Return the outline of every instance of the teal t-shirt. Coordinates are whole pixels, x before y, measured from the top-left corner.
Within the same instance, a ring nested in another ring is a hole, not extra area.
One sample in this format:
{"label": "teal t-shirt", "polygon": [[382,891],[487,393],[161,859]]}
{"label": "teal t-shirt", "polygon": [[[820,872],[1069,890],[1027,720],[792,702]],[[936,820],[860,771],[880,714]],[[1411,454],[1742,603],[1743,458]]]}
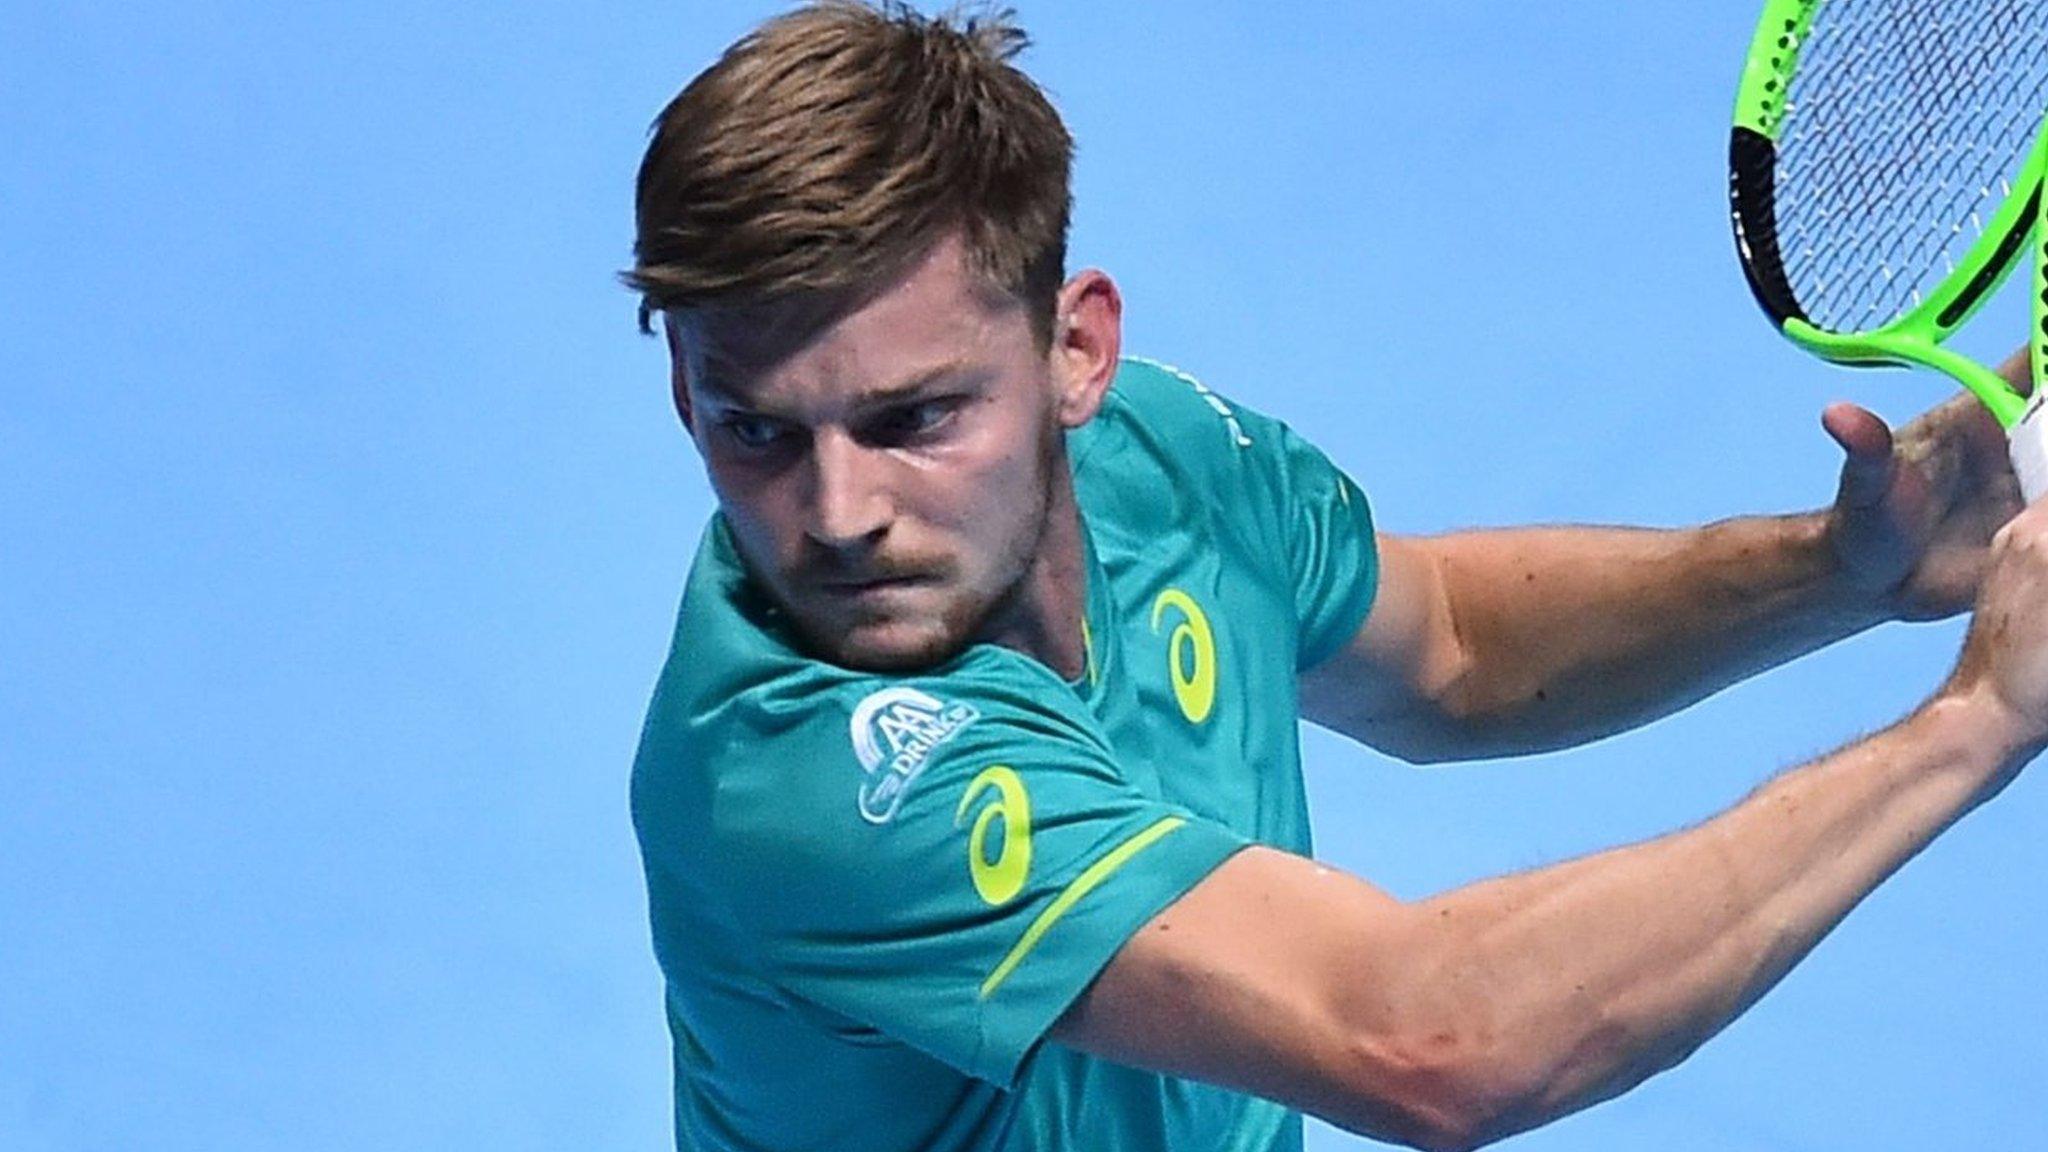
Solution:
{"label": "teal t-shirt", "polygon": [[1377,572],[1368,502],[1349,478],[1283,424],[1236,407],[1172,368],[1126,360],[1097,418],[1068,438],[1088,553],[1085,674],[1071,684],[1040,662],[1001,646],[976,645],[944,665],[911,676],[856,672],[805,656],[745,574],[722,521],[714,516],[693,567],[634,767],[632,796],[672,1037],[678,1146],[703,1150],[1299,1149],[1300,1115],[1274,1103],[1200,1083],[1124,1067],[1041,1041],[1046,1031],[1134,932],[1247,843],[1306,853],[1312,848],[1298,750],[1296,675],[1350,638],[1372,602]]}

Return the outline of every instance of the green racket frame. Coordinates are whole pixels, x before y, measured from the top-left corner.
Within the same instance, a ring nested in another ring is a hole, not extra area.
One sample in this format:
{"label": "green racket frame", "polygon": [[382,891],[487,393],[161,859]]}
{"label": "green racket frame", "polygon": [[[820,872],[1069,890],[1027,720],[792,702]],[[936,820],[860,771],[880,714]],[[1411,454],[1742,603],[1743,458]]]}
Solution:
{"label": "green racket frame", "polygon": [[[2031,377],[2036,404],[2048,399],[2048,194],[2038,198],[2039,215],[2036,223],[2031,316]],[[2044,140],[2048,140],[2048,118],[2044,118],[2042,133]],[[2044,172],[2044,186],[2048,186],[2048,172]]]}
{"label": "green racket frame", "polygon": [[[2028,402],[1991,370],[1940,345],[1995,293],[2027,247],[2028,236],[2043,213],[2042,180],[2048,169],[2048,123],[2044,125],[2013,186],[2021,194],[2008,196],[1956,269],[1939,287],[1913,308],[1876,331],[1838,334],[1812,324],[1799,308],[1779,268],[1769,175],[1785,110],[1785,98],[1805,36],[1824,0],[1770,0],[1753,39],[1738,94],[1731,145],[1731,196],[1739,251],[1753,291],[1785,336],[1808,351],[1831,362],[1852,366],[1922,366],[1945,372],[1971,391],[2005,428],[2012,429],[2023,417]],[[2037,322],[2033,356],[2035,380],[2043,380],[2048,356]],[[2037,284],[2035,308],[2044,307]]]}

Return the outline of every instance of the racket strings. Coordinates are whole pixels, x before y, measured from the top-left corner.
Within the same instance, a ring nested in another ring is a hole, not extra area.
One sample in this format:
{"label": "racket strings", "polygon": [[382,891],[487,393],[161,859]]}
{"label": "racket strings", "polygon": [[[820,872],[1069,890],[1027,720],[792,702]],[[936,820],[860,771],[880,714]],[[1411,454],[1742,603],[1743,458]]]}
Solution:
{"label": "racket strings", "polygon": [[[2032,118],[2010,113],[1997,122],[1976,113],[1978,93],[1969,84],[1867,83],[1854,99],[1824,101],[1825,116],[1815,116],[1799,142],[1854,140],[1861,124],[1891,130],[1872,147],[1808,149],[1788,160],[1787,167],[1796,173],[1798,160],[1818,151],[1814,174],[1794,186],[1818,191],[1810,219],[1831,230],[1871,207],[1897,209],[1913,189],[1924,183],[1929,194],[1906,206],[1920,213],[1896,216],[1893,226],[1864,229],[1857,245],[1843,245],[1838,234],[1827,247],[1799,244],[1792,276],[1823,289],[1817,304],[1827,311],[1835,296],[1824,290],[1841,285],[1894,288],[1894,293],[1864,291],[1858,311],[1843,317],[1851,327],[1875,326],[1917,301],[1919,287],[1900,274],[1924,269],[1938,279],[1953,269],[1958,247],[1973,240],[1984,224],[1977,202],[2005,191],[1980,179],[1988,169],[2002,168],[2012,160],[2003,143]],[[1840,40],[1839,71],[1861,78],[1882,77],[1885,57],[1918,61],[1922,75],[1969,76],[1969,61],[1957,58],[1952,31],[1935,20],[1905,23],[1905,40],[1887,49],[1873,38],[1885,29],[1867,19]],[[2011,43],[1999,28],[1965,29],[1965,34]],[[1860,286],[1841,274],[1875,276]]]}
{"label": "racket strings", "polygon": [[1800,55],[1787,95],[1775,169],[1777,239],[1787,279],[1807,316],[1825,330],[1870,331],[1904,315],[1951,275],[2009,193],[2048,103],[2048,0],[1836,0],[1821,6],[1802,44],[1787,44]]}
{"label": "racket strings", "polygon": [[[1816,189],[1822,198],[1813,207],[1815,219],[1830,221],[1859,205],[1896,205],[1918,177],[1935,176],[1930,192],[1947,191],[1947,198],[1925,202],[1926,222],[1956,223],[1974,206],[1970,201],[1989,192],[1980,181],[1942,179],[1988,163],[1997,167],[2011,160],[2000,144],[2032,118],[2018,114],[2015,101],[2002,121],[1990,122],[1978,113],[1978,94],[1969,83],[1882,83],[1886,59],[1915,61],[1921,76],[1969,77],[1972,63],[1954,52],[1955,37],[1939,21],[1864,21],[1838,40],[1837,71],[1867,81],[1853,98],[1821,101],[1819,114],[1798,135],[1787,164],[1797,187]],[[1946,248],[1938,230],[1895,228],[1869,231],[1867,240],[1881,247],[1879,267],[1888,274]],[[2011,44],[2010,27],[1965,28],[1965,37],[1987,36],[1999,43]],[[1828,57],[1823,55],[1804,90],[1826,87]],[[1890,136],[1859,148],[1839,146],[1872,129]],[[1802,182],[1797,178],[1797,161],[1817,152],[1813,174]],[[1961,126],[1968,135],[1943,137],[1936,133]],[[1882,45],[1876,37],[1904,35],[1904,40]],[[1829,148],[1800,149],[1814,140],[1827,141]]]}

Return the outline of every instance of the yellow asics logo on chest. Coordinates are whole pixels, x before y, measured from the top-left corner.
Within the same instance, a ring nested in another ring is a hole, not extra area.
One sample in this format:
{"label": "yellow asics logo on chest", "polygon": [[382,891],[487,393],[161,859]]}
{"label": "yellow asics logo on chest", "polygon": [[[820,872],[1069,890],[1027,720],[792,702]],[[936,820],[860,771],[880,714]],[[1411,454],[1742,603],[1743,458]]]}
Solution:
{"label": "yellow asics logo on chest", "polygon": [[1214,705],[1216,685],[1216,652],[1213,634],[1207,618],[1195,600],[1181,589],[1167,588],[1155,600],[1151,616],[1151,629],[1156,634],[1160,631],[1162,618],[1169,609],[1179,612],[1183,618],[1169,636],[1167,656],[1172,689],[1180,709],[1189,722],[1199,724],[1206,720]]}
{"label": "yellow asics logo on chest", "polygon": [[[981,772],[968,786],[956,810],[957,827],[978,797],[992,788],[997,796],[978,812],[970,832],[968,850],[971,877],[978,894],[988,905],[1001,905],[1021,892],[1029,871],[1032,856],[1030,800],[1020,775],[1008,766],[994,765]],[[991,824],[1002,821],[1002,842],[1000,852],[993,861],[987,857],[987,838]]]}

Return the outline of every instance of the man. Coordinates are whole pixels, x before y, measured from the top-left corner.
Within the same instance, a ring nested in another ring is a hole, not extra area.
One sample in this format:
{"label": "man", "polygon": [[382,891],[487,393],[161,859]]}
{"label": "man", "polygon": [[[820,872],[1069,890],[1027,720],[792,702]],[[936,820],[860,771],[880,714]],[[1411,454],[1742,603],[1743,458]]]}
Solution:
{"label": "man", "polygon": [[[1070,140],[1036,86],[1007,63],[1024,38],[1001,18],[958,23],[837,1],[770,20],[693,81],[663,113],[639,175],[635,285],[668,339],[675,403],[721,502],[696,560],[634,770],[634,804],[674,1047],[678,1141],[687,1149],[1299,1148],[1301,1112],[1422,1148],[1473,1146],[1609,1097],[1679,1060],[1755,1000],[1875,885],[1962,813],[2008,784],[2048,734],[2048,512],[2018,510],[1995,426],[1965,405],[1943,407],[1904,431],[1905,452],[1872,414],[1840,406],[1826,420],[1848,452],[1837,502],[1825,512],[1667,532],[1561,529],[1406,539],[1375,535],[1364,494],[1305,440],[1167,368],[1121,357],[1118,289],[1098,270],[1064,276]],[[1946,616],[1976,599],[1978,622],[1942,692],[1892,729],[1789,773],[1719,818],[1667,838],[1405,904],[1312,861],[1295,734],[1298,714],[1411,760],[1437,760],[1567,746],[1668,713],[1754,672],[1889,618]]]}

